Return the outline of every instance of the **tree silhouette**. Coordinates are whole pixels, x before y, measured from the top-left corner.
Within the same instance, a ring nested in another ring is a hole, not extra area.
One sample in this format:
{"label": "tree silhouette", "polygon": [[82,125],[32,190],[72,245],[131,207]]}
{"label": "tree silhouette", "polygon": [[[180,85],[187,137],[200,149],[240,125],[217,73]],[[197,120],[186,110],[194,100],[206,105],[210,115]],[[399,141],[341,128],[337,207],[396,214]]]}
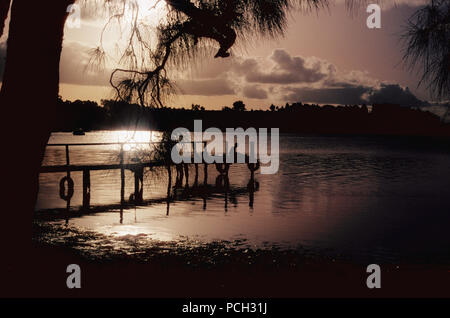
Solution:
{"label": "tree silhouette", "polygon": [[[142,105],[161,107],[163,97],[174,91],[168,75],[168,67],[179,65],[193,57],[203,49],[216,43],[220,46],[214,56],[218,58],[225,58],[237,39],[261,36],[277,36],[282,35],[287,23],[287,13],[294,8],[304,9],[319,8],[328,5],[326,0],[165,0],[168,10],[165,22],[158,27],[157,45],[153,48],[146,39],[137,15],[139,8],[136,0],[102,0],[105,5],[123,9],[118,11],[111,10],[110,21],[128,16],[125,11],[126,7],[131,9],[131,35],[121,61],[128,66],[112,72],[110,81],[120,99],[130,102],[137,101]],[[19,183],[13,186],[22,188],[20,198],[15,193],[17,200],[23,200],[23,196],[31,199],[27,208],[33,210],[37,196],[39,171],[47,142],[54,124],[59,87],[59,65],[63,39],[64,25],[68,15],[67,8],[76,0],[59,0],[45,6],[41,1],[14,0],[12,4],[7,45],[7,55],[0,96],[0,105],[9,105],[6,116],[26,127],[25,133],[16,136],[10,147],[11,151],[24,154],[24,165],[13,178]],[[11,0],[0,0],[0,24],[4,25],[9,5]],[[93,61],[100,63],[105,56],[101,44],[94,50]],[[11,165],[18,165],[17,157],[9,159]],[[28,98],[24,98],[24,93],[35,101],[31,107]],[[24,185],[18,182],[24,179],[31,180]],[[162,0],[148,0],[158,4]],[[22,112],[27,109],[27,116]]]}
{"label": "tree silhouette", "polygon": [[191,106],[191,110],[194,111],[202,111],[206,109],[202,106],[197,104],[192,104]]}
{"label": "tree silhouette", "polygon": [[[139,22],[136,18],[132,19],[130,38],[121,60],[128,63],[125,67],[116,69],[111,75],[110,82],[116,91],[118,97],[127,101],[138,101],[142,106],[164,107],[164,98],[174,92],[175,88],[167,74],[170,66],[186,66],[196,56],[201,52],[207,51],[215,43],[220,46],[214,56],[218,58],[225,58],[231,55],[229,51],[237,40],[257,36],[263,36],[276,37],[282,35],[286,27],[288,12],[295,8],[303,9],[320,8],[327,5],[329,0],[171,0],[165,0],[167,8],[166,22],[159,25],[157,34],[158,42],[156,46],[151,44],[142,37],[146,26]],[[101,43],[95,52],[99,58],[106,55]],[[122,17],[126,15],[123,6],[115,16]],[[138,7],[132,7],[131,16],[137,17]]]}
{"label": "tree silhouette", "polygon": [[[7,169],[11,175],[7,178],[9,183],[8,198],[13,202],[20,202],[20,209],[9,215],[12,228],[25,229],[20,221],[31,217],[37,197],[38,189],[39,171],[49,136],[54,123],[53,119],[57,111],[57,104],[59,80],[59,64],[62,45],[64,25],[67,15],[66,8],[75,0],[59,0],[47,5],[40,1],[32,1],[14,0],[11,5],[10,18],[5,65],[0,94],[0,104],[5,111],[3,114],[7,121],[17,126],[12,136],[8,138],[7,143],[8,154],[4,157],[7,164],[15,169]],[[6,16],[3,9],[9,7],[4,3],[10,1],[0,0],[0,24],[4,24]]]}
{"label": "tree silhouette", "polygon": [[244,101],[237,101],[233,103],[233,108],[231,108],[235,111],[245,111],[246,109],[246,105],[242,102]]}
{"label": "tree silhouette", "polygon": [[430,3],[417,11],[409,20],[406,30],[403,36],[406,43],[406,47],[404,56],[404,60],[409,67],[413,69],[417,66],[421,69],[422,75],[421,84],[426,82],[431,93],[438,99],[450,98],[450,2],[447,0],[430,0]]}

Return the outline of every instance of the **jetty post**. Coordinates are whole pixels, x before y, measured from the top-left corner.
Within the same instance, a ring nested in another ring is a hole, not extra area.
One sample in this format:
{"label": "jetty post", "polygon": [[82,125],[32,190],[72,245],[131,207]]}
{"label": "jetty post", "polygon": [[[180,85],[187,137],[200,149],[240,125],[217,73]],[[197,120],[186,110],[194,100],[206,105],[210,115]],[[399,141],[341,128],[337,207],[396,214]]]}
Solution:
{"label": "jetty post", "polygon": [[[71,174],[69,166],[70,166],[69,146],[70,145],[65,145],[66,162],[67,170],[67,177],[68,183],[70,179],[71,181]],[[67,214],[70,210],[70,204],[71,198],[69,195],[67,197],[66,203]]]}
{"label": "jetty post", "polygon": [[83,205],[83,210],[88,211],[90,208],[91,187],[90,176],[90,169],[87,169],[87,168],[83,170],[83,200],[82,207]]}
{"label": "jetty post", "polygon": [[123,220],[123,207],[125,202],[124,198],[125,192],[125,177],[124,158],[124,145],[125,144],[121,143],[120,154],[120,165],[121,179],[121,183],[120,202],[120,221],[122,224]]}
{"label": "jetty post", "polygon": [[143,178],[144,170],[142,165],[139,165],[135,167],[134,172],[135,190],[134,195],[135,204],[141,204],[143,201]]}

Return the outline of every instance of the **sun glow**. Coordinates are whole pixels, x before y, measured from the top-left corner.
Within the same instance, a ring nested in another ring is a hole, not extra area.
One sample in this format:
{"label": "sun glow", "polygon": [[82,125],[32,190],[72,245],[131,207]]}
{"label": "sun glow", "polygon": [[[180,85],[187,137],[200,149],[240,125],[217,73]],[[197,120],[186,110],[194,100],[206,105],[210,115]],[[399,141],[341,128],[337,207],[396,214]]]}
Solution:
{"label": "sun glow", "polygon": [[157,132],[149,131],[129,131],[123,130],[125,131],[115,131],[114,134],[115,134],[114,138],[119,143],[123,144],[124,151],[132,151],[136,150],[141,149],[147,145],[161,141],[161,133]]}
{"label": "sun glow", "polygon": [[[161,0],[140,0],[126,1],[123,6],[123,0],[117,0],[111,6],[107,17],[104,18],[100,25],[102,30],[100,36],[100,43],[107,56],[106,66],[113,68],[122,63],[127,66],[128,60],[135,54],[138,61],[142,59],[146,53],[140,50],[137,42],[142,41],[146,43],[144,46],[152,47],[156,44],[157,28],[164,23],[167,15],[167,5],[165,1]],[[132,55],[130,50],[132,46],[135,50]]]}
{"label": "sun glow", "polygon": [[[141,21],[153,26],[156,26],[159,22],[164,16],[166,12],[166,5],[165,1],[159,0],[134,0],[137,5],[138,9],[137,18]],[[134,15],[134,11],[132,5],[128,5],[128,9],[126,14],[127,20],[132,21]]]}

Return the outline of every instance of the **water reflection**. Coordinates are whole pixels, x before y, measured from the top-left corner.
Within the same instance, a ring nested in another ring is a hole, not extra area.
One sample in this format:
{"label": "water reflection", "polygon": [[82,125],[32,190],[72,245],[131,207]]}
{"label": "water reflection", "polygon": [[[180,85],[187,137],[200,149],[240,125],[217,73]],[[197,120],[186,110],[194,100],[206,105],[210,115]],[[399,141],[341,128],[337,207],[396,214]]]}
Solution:
{"label": "water reflection", "polygon": [[[219,196],[223,196],[224,200],[224,212],[228,212],[228,204],[230,203],[237,207],[238,203],[237,197],[247,193],[250,199],[250,207],[253,207],[255,192],[259,190],[259,184],[255,179],[253,173],[248,182],[247,187],[230,185],[230,180],[228,175],[219,173],[214,184],[207,184],[207,177],[202,185],[198,183],[198,173],[199,169],[195,168],[195,176],[194,183],[190,186],[189,177],[189,168],[187,165],[181,169],[177,168],[161,168],[166,170],[168,179],[166,196],[157,198],[147,199],[143,199],[144,179],[144,174],[142,169],[137,172],[135,188],[139,189],[137,194],[134,192],[130,194],[128,201],[124,200],[119,203],[108,204],[86,207],[85,205],[78,207],[70,207],[70,198],[67,202],[66,208],[54,209],[47,210],[53,217],[57,217],[59,212],[59,216],[64,218],[68,225],[70,218],[77,218],[83,215],[104,212],[111,212],[119,209],[120,213],[119,220],[120,224],[123,224],[123,219],[124,211],[138,207],[145,207],[166,201],[166,216],[170,215],[170,206],[180,200],[180,202],[201,199],[203,203],[202,209],[206,212],[208,205],[208,200],[215,199]],[[178,171],[183,171],[183,173],[177,174],[175,183],[172,187],[172,180],[173,170]],[[87,177],[84,181],[83,187],[90,187],[90,181]],[[83,194],[90,197],[90,191]],[[150,174],[145,175],[151,178]],[[41,213],[46,212],[43,209]],[[160,174],[157,178],[161,178]]]}
{"label": "water reflection", "polygon": [[[83,204],[83,172],[71,173],[74,184],[74,195],[71,201],[70,224],[102,233],[118,235],[147,235],[153,238],[176,239],[180,237],[197,238],[201,241],[247,239],[249,244],[261,246],[276,244],[283,246],[305,245],[333,249],[353,256],[391,259],[405,255],[414,258],[450,258],[450,233],[446,228],[450,221],[450,152],[448,147],[408,140],[370,137],[324,137],[288,135],[280,137],[280,172],[275,175],[261,175],[257,172],[251,173],[246,165],[231,166],[228,175],[221,175],[213,165],[204,166],[179,167],[144,170],[143,179],[138,178],[142,204],[132,196],[135,192],[135,173],[125,170],[125,188],[122,221],[120,225],[120,171],[92,171],[89,185],[91,210],[88,216],[79,211]],[[38,210],[65,211],[66,203],[58,197],[58,183],[65,173],[41,175]],[[94,163],[117,159],[117,150],[99,147],[96,154],[90,150],[76,149],[71,157],[74,163],[84,163],[90,156]],[[64,164],[64,150],[52,149],[46,153],[45,163]]]}

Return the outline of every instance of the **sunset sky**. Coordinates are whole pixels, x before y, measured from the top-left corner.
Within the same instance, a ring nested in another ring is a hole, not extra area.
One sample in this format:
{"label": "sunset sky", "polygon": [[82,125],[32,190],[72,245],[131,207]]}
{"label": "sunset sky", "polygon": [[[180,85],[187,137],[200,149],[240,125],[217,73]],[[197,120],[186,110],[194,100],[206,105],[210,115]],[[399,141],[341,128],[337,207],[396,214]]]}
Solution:
{"label": "sunset sky", "polygon": [[[366,7],[362,7],[351,14],[345,8],[343,1],[338,1],[327,10],[308,14],[297,12],[292,13],[285,37],[276,40],[260,39],[244,43],[238,42],[229,59],[214,59],[213,55],[201,57],[201,63],[184,70],[177,70],[180,78],[177,82],[178,95],[173,97],[167,106],[188,107],[193,103],[213,109],[232,104],[235,100],[243,100],[249,107],[266,109],[270,104],[283,105],[287,102],[303,101],[324,104],[360,104],[388,100],[399,104],[420,105],[422,101],[430,99],[424,87],[417,88],[419,77],[407,71],[401,64],[402,50],[400,34],[408,19],[424,0],[397,0],[395,6],[382,1],[382,29],[367,29],[366,22],[367,16]],[[85,67],[90,57],[88,51],[98,45],[101,30],[105,23],[105,18],[98,18],[95,13],[88,12],[81,7],[81,29],[66,27],[63,51],[61,61],[61,76],[60,93],[64,99],[88,99],[98,101],[115,96],[109,84],[109,76],[114,64],[113,59],[109,59],[105,72],[86,71]],[[115,43],[119,38],[118,33],[111,30],[105,39],[106,44],[113,52]],[[5,56],[5,36],[0,40],[0,55]]]}

